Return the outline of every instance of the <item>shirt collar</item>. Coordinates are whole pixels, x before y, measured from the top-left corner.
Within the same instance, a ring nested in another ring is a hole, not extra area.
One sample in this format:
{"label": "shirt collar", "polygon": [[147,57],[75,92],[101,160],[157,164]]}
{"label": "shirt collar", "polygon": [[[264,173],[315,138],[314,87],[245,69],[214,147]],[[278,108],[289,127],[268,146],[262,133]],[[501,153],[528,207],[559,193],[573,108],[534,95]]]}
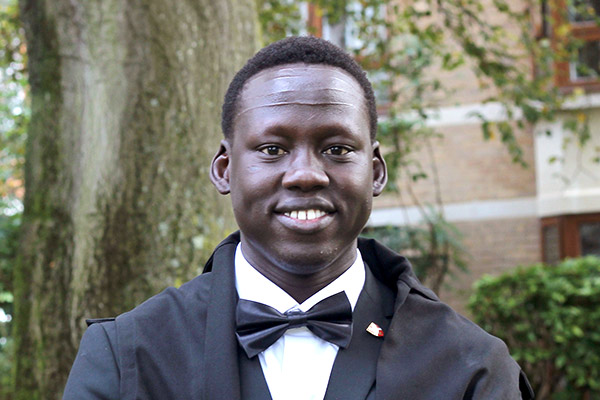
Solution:
{"label": "shirt collar", "polygon": [[236,247],[235,260],[235,274],[236,288],[240,298],[265,304],[274,308],[282,313],[296,308],[306,312],[318,302],[342,291],[346,293],[353,311],[364,285],[365,279],[365,268],[360,251],[357,248],[357,257],[350,268],[328,285],[307,299],[301,304],[294,300],[290,295],[251,266],[243,255],[241,243]]}

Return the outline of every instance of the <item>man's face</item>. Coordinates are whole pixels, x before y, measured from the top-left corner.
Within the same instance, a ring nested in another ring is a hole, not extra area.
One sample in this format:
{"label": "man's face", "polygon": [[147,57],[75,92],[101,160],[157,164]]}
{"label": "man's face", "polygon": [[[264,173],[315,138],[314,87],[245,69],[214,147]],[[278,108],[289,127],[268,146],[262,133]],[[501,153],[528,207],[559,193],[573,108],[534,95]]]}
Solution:
{"label": "man's face", "polygon": [[288,272],[299,274],[309,274],[326,268],[341,257],[349,256],[354,259],[357,237],[367,221],[371,211],[372,196],[380,194],[386,179],[385,165],[380,155],[377,143],[372,143],[369,132],[369,119],[362,88],[354,78],[340,68],[324,65],[290,64],[264,70],[248,80],[240,96],[234,126],[232,143],[224,141],[220,155],[224,188],[215,183],[222,193],[230,191],[235,216],[242,234],[242,247],[245,254],[252,254]]}

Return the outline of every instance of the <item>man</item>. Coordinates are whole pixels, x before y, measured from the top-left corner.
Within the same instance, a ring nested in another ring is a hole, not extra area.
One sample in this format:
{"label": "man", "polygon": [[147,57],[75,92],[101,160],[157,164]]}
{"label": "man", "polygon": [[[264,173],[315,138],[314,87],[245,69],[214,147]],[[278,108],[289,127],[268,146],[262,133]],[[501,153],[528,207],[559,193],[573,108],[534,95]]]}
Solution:
{"label": "man", "polygon": [[323,40],[312,38],[289,38],[266,47],[254,56],[231,82],[223,108],[222,125],[225,138],[212,162],[211,178],[219,193],[230,194],[240,232],[228,237],[215,250],[202,275],[177,289],[171,288],[115,319],[93,323],[85,334],[65,390],[65,399],[509,399],[532,398],[528,384],[503,343],[451,310],[417,280],[405,259],[372,240],[356,239],[370,216],[373,196],[381,194],[387,179],[386,167],[375,137],[377,116],[372,88],[359,66],[342,50]]}

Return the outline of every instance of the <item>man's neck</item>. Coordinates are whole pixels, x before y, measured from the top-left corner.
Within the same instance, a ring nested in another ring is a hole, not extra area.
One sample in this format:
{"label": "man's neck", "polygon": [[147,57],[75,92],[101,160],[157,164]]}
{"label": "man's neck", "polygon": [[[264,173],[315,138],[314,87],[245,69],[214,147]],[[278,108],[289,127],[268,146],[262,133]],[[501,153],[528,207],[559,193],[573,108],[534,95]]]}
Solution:
{"label": "man's neck", "polygon": [[314,265],[310,268],[315,272],[304,274],[297,274],[290,271],[301,270],[306,266],[301,265],[287,266],[283,266],[278,262],[268,255],[256,250],[253,246],[246,244],[242,237],[242,249],[244,256],[250,264],[259,272],[286,292],[300,304],[336,279],[348,269],[352,266],[356,258],[356,242],[350,248],[338,253],[338,257],[328,260],[324,260],[323,264],[316,269]]}

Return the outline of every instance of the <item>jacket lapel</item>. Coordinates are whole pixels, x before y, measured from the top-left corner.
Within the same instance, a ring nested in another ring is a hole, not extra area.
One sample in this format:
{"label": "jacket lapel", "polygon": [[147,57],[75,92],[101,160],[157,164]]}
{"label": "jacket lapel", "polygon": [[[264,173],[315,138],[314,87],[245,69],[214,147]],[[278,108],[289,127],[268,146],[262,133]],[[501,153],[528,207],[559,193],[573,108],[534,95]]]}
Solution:
{"label": "jacket lapel", "polygon": [[239,356],[240,378],[242,399],[247,400],[271,400],[271,395],[262,370],[258,356],[249,359],[244,351],[238,351]]}
{"label": "jacket lapel", "polygon": [[353,330],[351,342],[348,348],[339,351],[332,370],[326,394],[324,400],[334,400],[338,399],[351,400],[356,399],[364,400],[369,393],[375,380],[377,361],[383,338],[374,336],[365,330],[372,321],[376,324],[386,333],[392,316],[395,296],[392,290],[384,285],[375,278],[367,266],[365,286],[360,295],[353,314]]}
{"label": "jacket lapel", "polygon": [[238,362],[238,346],[235,334],[235,310],[237,298],[235,287],[234,268],[234,255],[238,240],[233,234],[219,245],[207,264],[206,271],[211,271],[212,279],[211,291],[208,300],[207,309],[205,347],[205,363],[204,370],[198,373],[205,375],[205,399],[217,399],[240,400],[240,384]]}

